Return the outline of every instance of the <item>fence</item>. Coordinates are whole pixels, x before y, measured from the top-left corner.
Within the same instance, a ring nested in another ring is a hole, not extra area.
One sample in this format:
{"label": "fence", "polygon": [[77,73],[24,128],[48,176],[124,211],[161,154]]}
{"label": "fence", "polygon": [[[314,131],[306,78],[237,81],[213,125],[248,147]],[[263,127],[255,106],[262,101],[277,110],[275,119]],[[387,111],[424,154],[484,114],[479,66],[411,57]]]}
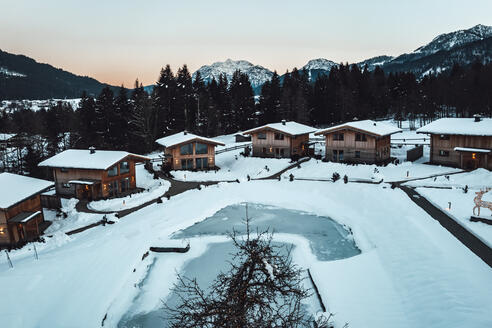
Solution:
{"label": "fence", "polygon": [[246,143],[248,144],[239,145],[222,149],[215,151],[215,153],[216,155],[222,153],[231,151],[239,149],[242,149],[248,147],[252,145],[251,143]]}

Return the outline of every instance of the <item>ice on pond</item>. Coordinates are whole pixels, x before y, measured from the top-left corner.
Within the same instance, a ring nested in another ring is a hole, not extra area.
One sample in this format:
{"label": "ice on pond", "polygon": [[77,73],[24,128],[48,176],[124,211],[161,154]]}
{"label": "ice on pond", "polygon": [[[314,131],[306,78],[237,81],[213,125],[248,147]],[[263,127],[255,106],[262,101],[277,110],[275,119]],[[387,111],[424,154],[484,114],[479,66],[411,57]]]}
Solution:
{"label": "ice on pond", "polygon": [[[275,245],[296,246],[292,244],[275,242],[275,233],[291,234],[300,235],[309,240],[312,251],[320,261],[331,261],[354,256],[360,253],[349,231],[332,219],[305,212],[292,210],[259,204],[248,204],[248,216],[250,220],[250,230],[255,231],[263,231],[267,229],[274,234],[274,241]],[[236,251],[231,240],[226,242],[209,242],[206,251],[200,256],[193,258],[186,262],[180,271],[181,275],[190,278],[196,278],[199,285],[203,288],[207,288],[221,271],[225,273],[230,267],[228,261],[232,260],[230,255]],[[212,216],[194,225],[175,233],[172,237],[176,239],[190,239],[192,248],[194,238],[201,237],[213,239],[213,236],[226,235],[234,229],[239,234],[245,233],[246,227],[244,221],[246,204],[237,204],[223,208]],[[164,310],[162,308],[142,313],[138,305],[141,294],[136,297],[132,306],[118,324],[119,328],[142,327],[167,327]],[[149,281],[159,281],[159,272],[164,269],[157,254],[156,260],[153,264],[142,284],[153,284]],[[320,309],[316,299],[310,297],[305,305],[307,310],[314,313]],[[171,293],[159,301],[163,300],[171,307],[177,303],[177,294]],[[146,293],[143,288],[140,293]]]}
{"label": "ice on pond", "polygon": [[[271,232],[278,233],[285,233],[301,235],[308,239],[313,252],[320,261],[328,261],[341,259],[361,254],[353,240],[351,232],[336,222],[329,218],[305,212],[258,204],[248,204],[248,216],[250,220],[250,227],[252,231],[263,231],[267,229]],[[210,217],[174,234],[172,238],[179,239],[201,236],[224,235],[235,230],[240,234],[245,233],[245,204],[237,204],[223,208]]]}

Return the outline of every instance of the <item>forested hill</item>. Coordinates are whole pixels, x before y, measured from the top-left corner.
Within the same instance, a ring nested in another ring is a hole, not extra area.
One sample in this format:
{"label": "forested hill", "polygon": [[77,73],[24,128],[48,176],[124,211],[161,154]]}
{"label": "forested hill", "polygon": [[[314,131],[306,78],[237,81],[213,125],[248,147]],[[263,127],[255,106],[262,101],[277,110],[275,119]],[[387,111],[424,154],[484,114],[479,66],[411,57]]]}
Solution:
{"label": "forested hill", "polygon": [[108,85],[86,76],[79,76],[47,64],[39,63],[29,57],[22,55],[16,55],[0,50],[0,100],[29,99],[70,98],[79,98],[84,90],[90,94],[95,96],[99,94],[103,88]]}

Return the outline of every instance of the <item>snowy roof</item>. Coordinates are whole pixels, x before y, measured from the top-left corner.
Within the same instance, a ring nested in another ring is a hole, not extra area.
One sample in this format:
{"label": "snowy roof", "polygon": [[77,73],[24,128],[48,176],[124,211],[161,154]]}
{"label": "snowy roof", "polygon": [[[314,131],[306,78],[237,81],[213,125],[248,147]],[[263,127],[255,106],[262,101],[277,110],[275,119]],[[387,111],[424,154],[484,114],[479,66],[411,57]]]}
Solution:
{"label": "snowy roof", "polygon": [[439,134],[460,135],[487,136],[492,136],[492,118],[482,118],[479,122],[475,122],[475,118],[443,118],[434,121],[418,129],[417,128],[417,133]]}
{"label": "snowy roof", "polygon": [[19,175],[8,173],[0,173],[0,186],[4,187],[4,189],[0,191],[1,196],[0,199],[0,208],[6,209],[24,200],[53,186],[54,182]]}
{"label": "snowy roof", "polygon": [[37,166],[69,168],[105,170],[109,168],[116,163],[124,159],[125,157],[130,156],[138,158],[142,160],[149,160],[149,158],[144,156],[134,154],[123,151],[119,151],[97,150],[91,154],[90,150],[71,149],[62,152],[42,162]]}
{"label": "snowy roof", "polygon": [[6,141],[15,136],[17,135],[15,134],[10,134],[0,133],[0,141]]}
{"label": "snowy roof", "polygon": [[37,211],[35,212],[22,212],[10,219],[9,218],[9,222],[18,223],[25,223],[36,217],[37,215],[41,214],[41,211]]}
{"label": "snowy roof", "polygon": [[390,135],[396,133],[402,132],[402,130],[392,125],[387,124],[370,120],[359,121],[349,122],[345,123],[322,130],[315,133],[317,135],[326,134],[337,130],[346,129],[353,129],[362,131],[372,135],[381,136],[385,136]]}
{"label": "snowy roof", "polygon": [[251,134],[258,131],[262,130],[267,129],[275,130],[289,135],[298,135],[307,134],[316,131],[316,128],[302,124],[292,121],[287,121],[289,122],[271,123],[258,127],[243,132],[244,135]]}
{"label": "snowy roof", "polygon": [[191,133],[183,131],[175,134],[158,139],[155,142],[165,147],[171,147],[185,143],[193,141],[199,141],[211,144],[224,146],[225,144],[220,142],[213,139],[208,138],[195,135]]}

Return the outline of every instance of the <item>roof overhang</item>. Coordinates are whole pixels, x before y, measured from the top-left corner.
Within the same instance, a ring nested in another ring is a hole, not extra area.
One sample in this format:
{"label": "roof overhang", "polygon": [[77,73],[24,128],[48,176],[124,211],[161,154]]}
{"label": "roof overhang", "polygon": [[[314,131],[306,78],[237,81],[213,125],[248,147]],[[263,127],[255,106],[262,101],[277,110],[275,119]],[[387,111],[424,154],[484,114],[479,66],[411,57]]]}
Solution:
{"label": "roof overhang", "polygon": [[380,134],[365,130],[353,127],[353,126],[348,125],[345,125],[341,126],[330,128],[325,129],[314,133],[316,135],[324,135],[343,130],[350,130],[363,133],[369,135],[376,137],[380,137],[389,136],[393,134],[399,133],[403,132],[401,130],[385,134]]}
{"label": "roof overhang", "polygon": [[249,130],[242,133],[244,135],[251,135],[258,132],[263,131],[273,131],[278,132],[284,134],[288,136],[295,136],[308,134],[316,131],[316,129],[314,129],[311,131],[306,132],[302,133],[295,134],[289,133],[285,131],[278,129],[273,128],[268,126],[265,126],[261,127]]}
{"label": "roof overhang", "polygon": [[8,219],[8,223],[26,223],[31,220],[34,219],[37,215],[41,214],[41,211],[37,211],[35,212],[22,212],[10,219]]}
{"label": "roof overhang", "polygon": [[464,152],[481,153],[491,153],[492,151],[488,149],[471,148],[463,147],[455,147],[454,150],[460,152]]}
{"label": "roof overhang", "polygon": [[76,180],[72,180],[68,181],[69,184],[84,185],[93,185],[101,182],[100,180],[86,179],[78,179]]}

